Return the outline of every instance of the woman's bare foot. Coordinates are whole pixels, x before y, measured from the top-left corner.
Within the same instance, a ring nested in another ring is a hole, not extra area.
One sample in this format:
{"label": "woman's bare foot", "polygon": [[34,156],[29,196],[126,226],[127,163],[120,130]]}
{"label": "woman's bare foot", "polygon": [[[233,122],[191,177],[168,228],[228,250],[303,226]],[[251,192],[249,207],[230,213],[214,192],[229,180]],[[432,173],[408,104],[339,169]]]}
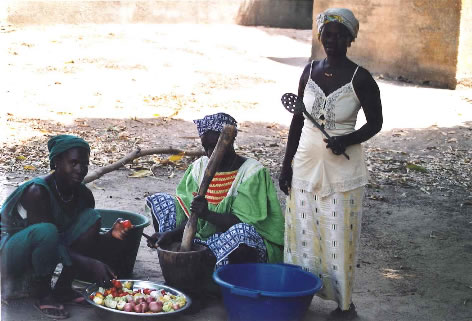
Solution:
{"label": "woman's bare foot", "polygon": [[54,289],[53,292],[53,296],[57,302],[67,304],[69,303],[83,305],[87,305],[87,303],[83,295],[70,287],[71,288],[65,289],[66,288],[58,289]]}
{"label": "woman's bare foot", "polygon": [[344,320],[353,320],[357,318],[357,314],[354,303],[351,303],[348,310],[341,310],[339,307],[330,313],[328,320],[332,321],[339,320],[339,321]]}

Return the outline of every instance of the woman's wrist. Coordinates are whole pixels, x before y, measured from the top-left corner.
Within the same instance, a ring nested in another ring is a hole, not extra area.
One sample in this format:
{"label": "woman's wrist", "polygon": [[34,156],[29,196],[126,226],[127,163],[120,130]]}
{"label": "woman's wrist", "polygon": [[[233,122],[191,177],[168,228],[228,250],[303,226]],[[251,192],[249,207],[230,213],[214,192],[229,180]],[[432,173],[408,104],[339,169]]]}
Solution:
{"label": "woman's wrist", "polygon": [[112,230],[113,229],[109,229],[108,231],[100,233],[99,235],[100,237],[100,241],[104,242],[111,241],[113,239]]}
{"label": "woman's wrist", "polygon": [[210,210],[206,209],[206,210],[202,212],[200,218],[206,220],[207,220],[212,213]]}
{"label": "woman's wrist", "polygon": [[282,163],[282,171],[285,171],[291,168],[292,160],[292,158],[288,159],[289,160],[284,159],[284,161]]}

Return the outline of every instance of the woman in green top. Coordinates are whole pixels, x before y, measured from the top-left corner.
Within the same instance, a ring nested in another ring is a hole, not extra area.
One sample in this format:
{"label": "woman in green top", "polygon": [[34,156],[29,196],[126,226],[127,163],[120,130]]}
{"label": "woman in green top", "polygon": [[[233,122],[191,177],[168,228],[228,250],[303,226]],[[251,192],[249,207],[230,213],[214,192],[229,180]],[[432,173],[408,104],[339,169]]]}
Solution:
{"label": "woman in green top", "polygon": [[161,192],[147,197],[147,206],[151,209],[155,231],[147,245],[153,247],[180,240],[183,234],[183,230],[190,213],[195,212],[199,218],[195,242],[208,246],[213,254],[217,266],[229,263],[260,262],[282,262],[283,254],[284,220],[274,186],[269,173],[258,161],[237,155],[232,144],[224,156],[205,196],[196,196],[207,165],[223,127],[226,124],[236,125],[236,122],[230,115],[219,113],[195,121],[206,155],[198,159],[187,169],[176,190],[176,197]]}
{"label": "woman in green top", "polygon": [[[114,239],[123,239],[128,233],[117,220],[108,233],[100,234],[100,214],[94,209],[95,201],[91,192],[82,182],[88,171],[90,148],[88,143],[80,138],[68,135],[60,135],[49,139],[48,144],[50,166],[54,171],[45,176],[35,178],[19,186],[7,199],[1,209],[1,241],[0,245],[2,265],[2,273],[8,277],[22,276],[25,272],[32,270],[36,284],[32,287],[36,290],[37,301],[33,305],[45,315],[55,319],[63,319],[69,316],[61,302],[80,298],[79,293],[74,293],[71,287],[72,281],[77,272],[85,273],[100,283],[107,283],[116,276],[109,266],[97,259],[99,251],[107,247],[111,248]],[[63,263],[63,268],[54,289],[51,289],[51,277],[58,263]]]}

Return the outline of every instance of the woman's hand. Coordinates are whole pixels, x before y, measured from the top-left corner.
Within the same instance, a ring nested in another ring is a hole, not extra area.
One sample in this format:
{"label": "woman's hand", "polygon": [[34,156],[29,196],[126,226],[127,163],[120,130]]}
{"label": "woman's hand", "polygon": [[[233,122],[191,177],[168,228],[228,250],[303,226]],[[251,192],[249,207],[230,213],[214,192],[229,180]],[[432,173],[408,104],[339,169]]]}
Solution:
{"label": "woman's hand", "polygon": [[100,286],[104,286],[108,287],[110,284],[110,280],[118,278],[117,276],[110,267],[106,264],[100,261],[95,259],[90,258],[86,263],[88,272],[92,275],[96,283]]}
{"label": "woman's hand", "polygon": [[191,213],[194,213],[198,218],[206,220],[207,217],[209,213],[208,204],[208,203],[205,197],[200,195],[197,195],[193,200],[190,207]]}
{"label": "woman's hand", "polygon": [[113,225],[111,229],[111,234],[113,238],[120,240],[124,240],[126,237],[128,233],[133,227],[129,220],[123,220],[122,218],[118,218]]}
{"label": "woman's hand", "polygon": [[342,140],[341,136],[333,136],[328,139],[326,139],[325,137],[324,142],[327,143],[326,148],[330,148],[335,155],[340,155],[344,153],[346,149],[346,147]]}
{"label": "woman's hand", "polygon": [[151,248],[156,248],[162,245],[164,245],[169,244],[173,242],[175,238],[175,235],[174,231],[168,231],[166,232],[157,232],[152,235],[151,236],[147,241],[147,246]]}
{"label": "woman's hand", "polygon": [[284,166],[281,171],[281,173],[279,177],[279,185],[280,189],[285,195],[289,195],[289,190],[291,187],[292,178],[293,174],[291,166]]}

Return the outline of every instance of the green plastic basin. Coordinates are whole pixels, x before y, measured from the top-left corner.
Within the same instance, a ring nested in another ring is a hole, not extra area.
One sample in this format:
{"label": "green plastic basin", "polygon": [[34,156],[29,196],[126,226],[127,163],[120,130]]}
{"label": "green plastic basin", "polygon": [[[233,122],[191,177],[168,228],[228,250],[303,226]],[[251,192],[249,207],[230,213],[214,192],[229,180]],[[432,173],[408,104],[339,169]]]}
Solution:
{"label": "green plastic basin", "polygon": [[[149,218],[143,215],[131,212],[108,209],[96,209],[101,216],[102,222],[102,232],[107,231],[111,228],[113,224],[118,218],[130,220],[134,227],[134,228],[129,231],[126,239],[122,241],[118,240],[113,240],[112,249],[105,253],[101,253],[99,259],[110,266],[117,275],[119,279],[131,278],[132,275],[144,228],[150,224]],[[78,279],[85,281],[92,282],[89,275],[78,274]]]}

